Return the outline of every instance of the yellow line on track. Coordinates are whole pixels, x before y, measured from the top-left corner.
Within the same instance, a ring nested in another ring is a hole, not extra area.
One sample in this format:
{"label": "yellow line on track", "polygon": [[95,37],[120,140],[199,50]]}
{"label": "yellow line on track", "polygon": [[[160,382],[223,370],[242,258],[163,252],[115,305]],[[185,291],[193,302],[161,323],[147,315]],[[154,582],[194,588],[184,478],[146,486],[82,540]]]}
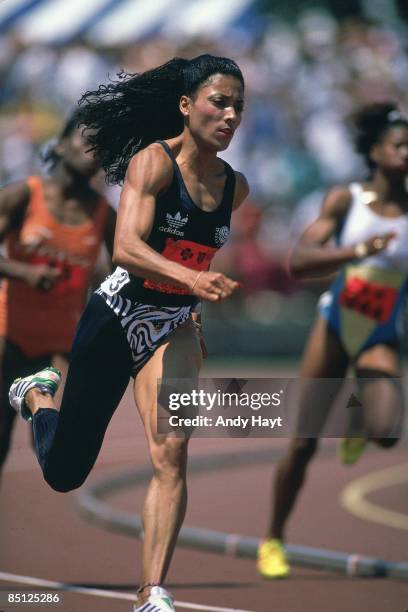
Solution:
{"label": "yellow line on track", "polygon": [[340,504],[351,513],[363,519],[398,529],[408,530],[408,514],[389,510],[381,506],[366,499],[368,494],[388,487],[408,482],[408,464],[402,464],[369,474],[355,480],[348,484],[343,490],[340,495]]}

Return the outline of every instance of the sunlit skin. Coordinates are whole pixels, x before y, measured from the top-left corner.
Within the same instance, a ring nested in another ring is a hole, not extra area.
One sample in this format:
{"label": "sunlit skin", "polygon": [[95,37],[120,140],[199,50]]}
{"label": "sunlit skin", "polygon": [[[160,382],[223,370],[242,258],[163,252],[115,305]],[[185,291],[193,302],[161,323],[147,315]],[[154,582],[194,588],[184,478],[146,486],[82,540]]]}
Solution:
{"label": "sunlit skin", "polygon": [[[163,583],[173,553],[176,535],[185,515],[187,499],[186,470],[188,439],[162,439],[156,431],[156,395],[157,379],[167,376],[195,379],[198,375],[205,348],[192,327],[178,330],[153,355],[137,376],[134,389],[135,401],[143,420],[149,442],[149,449],[155,471],[147,493],[143,514],[144,526],[144,545],[141,584]],[[238,283],[219,272],[194,270],[167,259],[152,249],[146,242],[154,222],[156,199],[171,186],[174,171],[173,162],[160,144],[154,143],[134,156],[129,165],[120,203],[115,239],[114,260],[116,264],[143,278],[179,284],[200,299],[214,302],[228,298],[238,287]],[[216,154],[226,149],[241,121],[243,106],[243,86],[238,78],[215,73],[190,96],[182,95],[179,102],[179,109],[184,119],[183,131],[175,137],[165,140],[176,160],[188,193],[197,208],[206,213],[215,211],[222,201],[227,178],[224,162]],[[235,172],[236,185],[231,208],[237,209],[248,194],[248,186],[244,176]],[[150,594],[148,585],[139,598],[142,604]]]}
{"label": "sunlit skin", "polygon": [[373,146],[370,157],[385,173],[392,172],[390,173],[404,175],[408,173],[408,128],[402,127],[394,127],[388,130],[383,137],[380,142]]}
{"label": "sunlit skin", "polygon": [[180,103],[180,110],[187,119],[187,124],[194,139],[199,147],[210,152],[217,152],[225,150],[229,145],[236,129],[241,123],[244,104],[244,89],[241,82],[236,78],[230,75],[217,74],[209,78],[208,82],[199,88],[194,97],[182,96]]}
{"label": "sunlit skin", "polygon": [[82,128],[78,128],[69,136],[61,140],[56,149],[57,154],[61,156],[63,164],[73,173],[80,177],[89,178],[96,174],[100,167],[98,162],[91,151],[89,151],[89,144],[86,139],[82,136]]}
{"label": "sunlit skin", "polygon": [[[239,207],[248,194],[248,185],[244,176],[234,171],[234,188],[226,192],[229,173],[225,163],[216,155],[227,148],[240,123],[243,109],[244,87],[238,78],[217,73],[198,86],[194,94],[181,96],[177,105],[185,121],[178,121],[175,127],[184,127],[175,137],[165,140],[173,155],[168,154],[160,143],[154,142],[134,155],[128,166],[120,201],[118,218],[116,226],[113,262],[138,277],[177,285],[199,299],[216,302],[227,298],[239,287],[237,282],[221,273],[187,267],[155,250],[147,242],[155,223],[158,198],[170,189],[174,176],[173,157],[176,161],[188,194],[201,215],[214,212],[224,201],[234,210]],[[153,584],[162,584],[166,576],[174,549],[178,532],[185,516],[187,501],[186,467],[189,432],[179,438],[157,432],[157,380],[167,377],[197,379],[203,357],[206,353],[205,344],[192,320],[199,322],[199,317],[195,312],[191,318],[172,332],[153,353],[135,377],[134,398],[145,429],[153,470],[153,474],[146,496],[143,512],[144,541],[142,563],[141,590],[138,594],[138,605],[147,601]],[[61,145],[61,173],[71,169],[77,178],[79,172],[91,166],[82,142],[76,138]],[[51,397],[43,398],[39,389],[31,389],[26,395],[26,403],[33,415],[42,407],[55,408],[55,403]]]}
{"label": "sunlit skin", "polygon": [[[314,379],[327,378],[340,382],[352,366],[359,381],[359,397],[361,404],[357,413],[363,424],[363,437],[383,448],[390,448],[397,443],[400,435],[398,423],[403,411],[403,401],[401,392],[395,382],[391,384],[387,377],[397,379],[401,376],[399,348],[396,339],[391,342],[379,339],[370,346],[363,348],[354,356],[348,354],[341,339],[333,330],[324,317],[318,316],[312,330],[302,359],[301,378],[309,383]],[[408,211],[408,197],[406,180],[408,173],[408,128],[402,124],[388,124],[385,115],[383,119],[384,131],[380,134],[363,129],[361,133],[376,139],[369,152],[370,168],[370,178],[361,186],[368,199],[363,203],[378,215],[378,219],[402,218]],[[345,220],[352,202],[352,194],[348,186],[338,186],[329,191],[325,199],[319,216],[303,233],[292,254],[292,270],[300,271],[298,278],[322,277],[326,273],[338,272],[344,264],[356,267],[356,245],[340,245],[332,248],[328,243]],[[298,498],[308,467],[318,447],[318,437],[296,437],[291,441],[287,454],[278,462],[274,484],[273,509],[267,537],[283,540],[287,522]],[[310,402],[310,394],[304,394],[299,406],[299,422],[307,423],[310,419],[312,409],[321,429],[331,408],[331,403]],[[383,231],[361,242],[367,250],[367,256],[380,255],[397,236],[396,232],[386,232],[386,226]],[[370,269],[370,263],[366,264],[364,255],[362,264]],[[361,147],[363,155],[368,154],[365,148]],[[395,272],[400,275],[401,270],[396,267]],[[343,448],[347,450],[351,446],[346,444]],[[354,460],[345,460],[351,465]],[[346,431],[346,441],[350,434]]]}
{"label": "sunlit skin", "polygon": [[376,194],[376,200],[369,205],[378,214],[385,216],[396,217],[407,211],[408,203],[406,179],[408,175],[408,128],[398,125],[387,130],[379,141],[372,148],[370,152],[370,158],[375,165],[370,181],[364,184],[365,189]]}

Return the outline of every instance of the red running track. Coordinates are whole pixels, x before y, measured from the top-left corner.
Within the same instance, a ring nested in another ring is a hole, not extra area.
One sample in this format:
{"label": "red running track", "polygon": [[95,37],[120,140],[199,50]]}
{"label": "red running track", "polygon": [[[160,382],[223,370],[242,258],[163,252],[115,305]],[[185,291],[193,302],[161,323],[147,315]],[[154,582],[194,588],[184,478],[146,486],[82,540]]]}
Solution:
{"label": "red running track", "polygon": [[[141,544],[136,540],[107,532],[84,522],[78,514],[75,493],[61,495],[50,490],[43,482],[28,442],[27,425],[19,421],[0,490],[0,578],[0,589],[37,591],[42,589],[4,580],[4,573],[110,589],[118,598],[111,598],[79,593],[63,593],[64,602],[54,609],[66,612],[131,612],[131,602],[119,597],[129,595],[136,586],[139,575]],[[253,561],[178,548],[167,581],[177,601],[202,605],[202,609],[224,608],[257,612],[405,612],[408,608],[408,583],[378,578],[364,579],[295,567],[289,580],[268,583],[257,576]],[[313,464],[307,485],[291,521],[287,539],[290,543],[359,554],[400,562],[408,561],[408,529],[375,522],[354,516],[340,504],[339,495],[348,484],[360,477],[408,463],[407,445],[402,443],[391,451],[368,451],[354,469],[339,466],[332,441],[326,441],[324,450]],[[223,452],[244,453],[271,449],[271,462],[247,467],[240,465],[235,469],[222,469],[204,474],[191,474],[189,481],[189,509],[185,524],[256,537],[262,537],[268,516],[273,457],[287,444],[285,440],[251,439],[193,439],[190,451],[193,457]],[[143,466],[148,463],[143,433],[128,394],[116,413],[106,437],[103,449],[90,479]],[[390,510],[407,519],[408,496],[406,481],[391,485],[381,482],[379,487],[370,493],[369,500],[379,508]],[[140,513],[144,492],[142,488],[121,492],[109,501],[115,507]],[[24,608],[47,612],[54,607],[36,605]],[[258,369],[255,376],[271,375]],[[19,609],[0,605],[0,610]],[[283,371],[274,371],[275,376],[283,375]],[[224,368],[222,376],[232,374]]]}

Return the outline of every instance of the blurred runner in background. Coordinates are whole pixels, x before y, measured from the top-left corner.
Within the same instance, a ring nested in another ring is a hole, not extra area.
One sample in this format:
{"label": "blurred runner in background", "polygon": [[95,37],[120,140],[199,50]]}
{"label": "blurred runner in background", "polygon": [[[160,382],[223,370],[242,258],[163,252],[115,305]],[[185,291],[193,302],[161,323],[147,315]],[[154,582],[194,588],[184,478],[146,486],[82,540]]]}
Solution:
{"label": "blurred runner in background", "polygon": [[[377,103],[364,108],[354,116],[356,150],[364,156],[370,171],[370,177],[366,181],[332,189],[326,197],[319,217],[303,234],[291,255],[291,270],[299,278],[317,277],[339,271],[329,291],[322,295],[319,304],[319,314],[306,346],[300,375],[303,381],[297,436],[291,443],[287,454],[278,464],[275,477],[272,516],[267,535],[258,552],[258,571],[266,578],[277,578],[289,575],[289,568],[284,548],[284,528],[304,482],[306,470],[317,449],[318,439],[333,403],[322,399],[317,378],[333,379],[338,392],[349,366],[353,367],[358,381],[360,406],[357,413],[360,435],[343,439],[339,450],[344,464],[355,464],[369,440],[384,448],[393,447],[400,435],[403,406],[399,349],[403,331],[402,327],[408,284],[408,198],[407,191],[408,157],[408,121],[393,103]],[[332,236],[336,239],[337,246],[326,245]]]}
{"label": "blurred runner in background", "polygon": [[0,237],[5,249],[0,261],[0,334],[1,391],[0,402],[0,470],[4,463],[9,449],[15,414],[8,401],[8,390],[15,377],[43,368],[54,360],[62,370],[66,370],[75,329],[86,300],[88,290],[103,240],[111,253],[116,214],[101,195],[91,186],[90,181],[100,169],[81,134],[76,112],[66,123],[58,140],[44,155],[44,161],[51,165],[51,176],[46,179],[31,175],[25,181],[7,186],[0,191]]}

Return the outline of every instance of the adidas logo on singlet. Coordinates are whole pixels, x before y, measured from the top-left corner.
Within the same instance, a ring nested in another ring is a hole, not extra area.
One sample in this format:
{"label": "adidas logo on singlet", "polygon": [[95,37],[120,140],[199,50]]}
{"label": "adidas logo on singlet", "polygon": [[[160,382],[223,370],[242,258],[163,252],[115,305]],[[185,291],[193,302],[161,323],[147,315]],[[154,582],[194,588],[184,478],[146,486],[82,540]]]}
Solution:
{"label": "adidas logo on singlet", "polygon": [[179,236],[184,236],[184,232],[178,231],[188,222],[188,215],[182,218],[181,214],[182,213],[178,212],[173,216],[169,213],[166,214],[166,220],[169,227],[160,226],[158,230],[168,233]]}

